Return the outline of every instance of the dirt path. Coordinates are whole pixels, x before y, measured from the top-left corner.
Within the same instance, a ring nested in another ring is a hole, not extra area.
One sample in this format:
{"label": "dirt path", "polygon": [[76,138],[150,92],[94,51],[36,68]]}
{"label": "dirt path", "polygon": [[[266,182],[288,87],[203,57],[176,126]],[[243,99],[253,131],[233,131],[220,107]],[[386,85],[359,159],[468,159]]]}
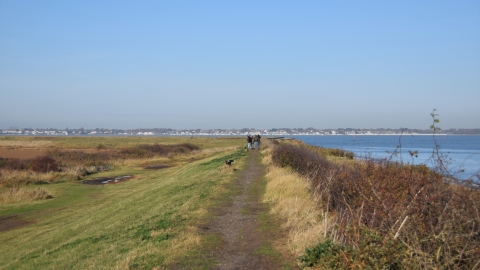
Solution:
{"label": "dirt path", "polygon": [[273,237],[267,232],[260,230],[259,215],[262,211],[266,211],[265,206],[260,203],[260,197],[255,195],[252,189],[257,184],[263,180],[264,169],[257,160],[258,154],[257,150],[250,152],[247,158],[247,166],[241,173],[236,183],[237,187],[241,192],[233,198],[233,202],[230,204],[218,209],[220,214],[206,227],[210,233],[218,233],[223,239],[224,243],[213,255],[214,259],[218,262],[215,269],[278,269],[282,268],[280,262],[272,257],[261,254],[260,250]]}

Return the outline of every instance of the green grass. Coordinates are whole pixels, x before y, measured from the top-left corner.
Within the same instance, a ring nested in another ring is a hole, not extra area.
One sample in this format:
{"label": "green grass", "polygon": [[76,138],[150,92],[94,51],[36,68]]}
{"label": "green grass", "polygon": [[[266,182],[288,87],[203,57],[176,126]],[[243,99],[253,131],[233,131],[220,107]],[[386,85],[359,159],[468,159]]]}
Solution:
{"label": "green grass", "polygon": [[[181,255],[177,261],[171,264],[165,265],[166,269],[174,268],[177,269],[211,269],[215,268],[217,261],[215,261],[211,254],[212,250],[216,250],[224,241],[220,234],[207,234],[202,235],[199,246]],[[228,155],[222,156],[218,158],[214,158],[204,162],[200,162],[200,166],[210,168],[214,168],[218,166],[214,164],[223,163],[224,160],[231,159],[235,160],[236,173],[232,168],[223,167],[224,170],[233,172],[231,181],[226,181],[221,184],[221,188],[222,192],[216,194],[213,200],[209,197],[209,201],[208,208],[214,208],[225,205],[229,205],[232,201],[234,196],[239,194],[243,191],[235,182],[234,178],[238,176],[238,172],[245,169],[246,164],[243,158],[246,156],[246,152],[242,149]],[[214,211],[208,213],[202,217],[199,221],[200,224],[208,224],[215,216]],[[201,192],[200,197],[206,196]]]}
{"label": "green grass", "polygon": [[[244,154],[243,150],[232,150],[179,166],[155,171],[143,169],[137,165],[117,166],[114,171],[102,172],[91,177],[114,175],[136,175],[135,179],[120,184],[100,186],[81,185],[69,182],[42,186],[53,195],[53,199],[41,201],[0,205],[0,216],[13,216],[36,222],[24,227],[0,233],[0,269],[80,269],[123,268],[146,269],[178,263],[178,259],[198,250],[199,246],[207,247],[219,239],[202,239],[196,230],[196,225],[208,217],[207,208],[225,198],[225,186],[233,179],[234,171],[224,170],[223,160],[233,158],[241,165],[241,159]],[[84,138],[42,138],[36,140],[51,140],[54,147],[89,148],[102,143],[108,147],[111,142],[113,147],[122,147],[131,143],[162,143],[163,138],[110,138],[106,137]],[[194,138],[193,144],[202,143],[204,147],[225,147],[238,145],[237,139]],[[168,143],[179,143],[190,138],[175,138]],[[201,262],[208,267],[212,262]],[[14,140],[22,141],[24,138],[15,137]],[[2,137],[0,141],[10,139]]]}

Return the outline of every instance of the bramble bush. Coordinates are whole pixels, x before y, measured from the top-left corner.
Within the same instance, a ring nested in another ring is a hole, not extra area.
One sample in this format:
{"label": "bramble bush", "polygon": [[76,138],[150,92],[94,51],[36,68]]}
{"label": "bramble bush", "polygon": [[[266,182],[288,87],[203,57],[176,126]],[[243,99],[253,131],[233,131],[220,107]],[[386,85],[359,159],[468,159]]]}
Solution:
{"label": "bramble bush", "polygon": [[[329,216],[335,216],[336,227],[329,234],[342,249],[332,248],[338,256],[332,256],[327,262],[344,267],[355,265],[368,268],[387,268],[391,269],[410,268],[428,269],[437,268],[454,268],[469,269],[480,266],[480,193],[476,190],[457,184],[453,184],[440,173],[432,170],[423,165],[415,165],[369,159],[346,165],[330,162],[323,158],[309,146],[277,144],[274,149],[272,159],[275,164],[284,167],[290,167],[298,173],[306,177],[311,186],[313,193],[321,199],[324,212],[330,212]],[[323,265],[319,262],[309,261],[303,258],[306,265]],[[400,254],[390,252],[394,248]]]}

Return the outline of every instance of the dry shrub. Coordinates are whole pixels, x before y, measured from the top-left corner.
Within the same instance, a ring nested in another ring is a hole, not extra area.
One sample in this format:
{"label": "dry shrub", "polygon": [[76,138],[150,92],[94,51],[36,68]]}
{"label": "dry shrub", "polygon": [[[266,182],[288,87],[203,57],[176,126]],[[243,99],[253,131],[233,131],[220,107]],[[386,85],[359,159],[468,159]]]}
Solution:
{"label": "dry shrub", "polygon": [[1,168],[3,169],[12,170],[26,170],[29,168],[29,164],[30,160],[11,159],[3,159]]}
{"label": "dry shrub", "polygon": [[33,189],[21,188],[10,188],[10,189],[0,194],[0,204],[23,202],[42,200],[53,198],[54,197],[42,188]]}
{"label": "dry shrub", "polygon": [[343,149],[333,148],[325,148],[314,146],[305,145],[303,147],[313,152],[317,152],[320,156],[325,157],[331,156],[334,157],[340,157],[349,159],[353,159],[355,155],[354,154],[353,152],[344,150]]}
{"label": "dry shrub", "polygon": [[[396,265],[415,265],[419,268],[428,269],[439,267],[454,268],[471,268],[480,266],[480,214],[480,195],[478,191],[460,185],[448,183],[442,175],[431,170],[424,166],[414,166],[385,161],[379,162],[372,160],[358,161],[352,166],[345,166],[334,164],[315,156],[315,151],[309,151],[305,146],[279,145],[274,150],[273,162],[281,166],[289,166],[302,175],[307,177],[314,193],[321,198],[324,212],[334,212],[337,217],[337,228],[331,232],[331,237],[339,244],[354,247],[351,252],[341,251],[345,254],[350,254],[353,258],[348,258],[354,261],[362,259],[361,250],[367,250],[371,253],[382,254],[387,260],[371,267],[382,267]],[[384,245],[394,247],[397,253],[385,250]],[[397,254],[401,250],[401,257]],[[339,256],[339,260],[345,257]]]}
{"label": "dry shrub", "polygon": [[59,167],[57,163],[52,157],[46,156],[41,156],[32,160],[30,164],[30,169],[36,172],[45,173],[53,171],[59,171]]}
{"label": "dry shrub", "polygon": [[135,148],[128,148],[122,149],[118,152],[117,152],[115,156],[120,159],[134,159],[151,158],[155,156],[155,153],[146,149],[139,147]]}
{"label": "dry shrub", "polygon": [[117,154],[115,150],[109,150],[98,152],[91,153],[87,153],[82,151],[69,151],[56,150],[49,152],[49,156],[53,157],[54,159],[59,161],[60,165],[62,168],[66,165],[81,165],[85,166],[104,165],[110,160],[114,158]]}
{"label": "dry shrub", "polygon": [[275,164],[281,167],[289,167],[293,169],[298,173],[309,178],[315,178],[315,175],[318,174],[320,169],[325,169],[330,167],[330,163],[324,158],[320,156],[316,153],[312,151],[310,151],[305,147],[288,144],[281,144],[276,147],[275,148],[273,153],[272,160]]}
{"label": "dry shrub", "polygon": [[32,171],[45,173],[53,171],[58,171],[59,167],[56,161],[52,157],[48,156],[40,156],[33,159],[27,159],[23,160],[17,159],[4,159],[2,160],[0,168],[10,170],[32,170]]}

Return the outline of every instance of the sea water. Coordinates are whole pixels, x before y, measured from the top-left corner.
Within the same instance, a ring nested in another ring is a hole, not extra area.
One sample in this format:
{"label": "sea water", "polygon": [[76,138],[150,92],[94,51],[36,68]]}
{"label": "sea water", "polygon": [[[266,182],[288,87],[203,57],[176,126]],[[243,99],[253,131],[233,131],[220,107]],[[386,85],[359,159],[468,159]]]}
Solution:
{"label": "sea water", "polygon": [[[430,167],[434,167],[435,165],[432,155],[436,156],[436,146],[438,146],[439,152],[448,167],[449,172],[460,179],[471,179],[479,183],[478,174],[480,170],[480,136],[458,135],[368,135],[329,135],[327,136],[289,136],[300,140],[308,144],[328,148],[337,148],[353,152],[356,158],[390,159],[412,164],[424,164]],[[418,151],[417,157],[411,156],[409,151],[413,152]],[[396,151],[397,155],[393,155]]]}

